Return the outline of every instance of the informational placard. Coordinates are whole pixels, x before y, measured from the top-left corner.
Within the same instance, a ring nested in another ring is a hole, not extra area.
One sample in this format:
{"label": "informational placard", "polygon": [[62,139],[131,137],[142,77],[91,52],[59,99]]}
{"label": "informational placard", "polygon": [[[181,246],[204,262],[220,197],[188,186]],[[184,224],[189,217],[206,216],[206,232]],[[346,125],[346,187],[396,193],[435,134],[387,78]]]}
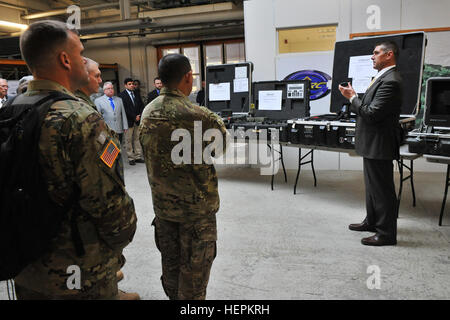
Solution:
{"label": "informational placard", "polygon": [[209,100],[212,101],[229,101],[230,99],[230,83],[228,82],[223,82],[225,83],[220,83],[216,84],[210,83],[209,86]]}
{"label": "informational placard", "polygon": [[352,86],[357,93],[365,93],[365,92],[369,86],[372,80],[370,77],[367,77],[363,78],[357,78],[352,80]]}
{"label": "informational placard", "polygon": [[349,63],[348,78],[356,79],[371,78],[377,74],[377,70],[373,68],[373,62],[371,59],[372,55],[363,55],[361,56],[354,56],[350,57]]}
{"label": "informational placard", "polygon": [[240,79],[234,79],[233,84],[234,85],[233,92],[237,93],[238,92],[248,92],[248,78],[242,78]]}
{"label": "informational placard", "polygon": [[304,84],[300,83],[301,84],[287,84],[287,98],[298,99],[303,99],[304,97]]}
{"label": "informational placard", "polygon": [[238,79],[244,78],[248,78],[247,73],[247,67],[245,66],[235,67],[235,78]]}
{"label": "informational placard", "polygon": [[258,96],[259,100],[259,104],[258,109],[261,110],[270,110],[281,111],[282,109],[282,90],[272,90],[268,91],[259,91],[259,95]]}

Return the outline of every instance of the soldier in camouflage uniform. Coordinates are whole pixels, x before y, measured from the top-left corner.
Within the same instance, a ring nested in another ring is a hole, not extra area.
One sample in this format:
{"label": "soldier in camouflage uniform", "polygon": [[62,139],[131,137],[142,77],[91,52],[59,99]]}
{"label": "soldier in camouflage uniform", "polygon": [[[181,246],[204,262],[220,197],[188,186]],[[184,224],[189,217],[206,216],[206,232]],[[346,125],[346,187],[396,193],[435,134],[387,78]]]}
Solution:
{"label": "soldier in camouflage uniform", "polygon": [[[75,92],[75,95],[90,106],[96,111],[97,111],[96,105],[92,101],[90,97],[93,94],[99,92],[99,87],[102,82],[101,73],[99,69],[99,64],[95,61],[89,58],[85,58],[86,60],[86,67],[89,77],[89,83]],[[119,296],[120,300],[139,300],[140,296],[136,293],[129,293],[119,290]],[[120,147],[120,140],[118,135],[111,129],[111,134],[118,143],[117,146]],[[121,281],[124,277],[123,271],[119,270],[117,273],[117,282]],[[122,254],[120,257],[120,270],[124,266],[126,261],[125,257]]]}
{"label": "soldier in camouflage uniform", "polygon": [[[222,120],[208,109],[194,105],[187,98],[192,89],[192,73],[189,61],[185,56],[176,54],[163,57],[159,64],[159,75],[165,87],[161,91],[161,95],[144,108],[140,129],[140,141],[144,151],[149,182],[151,187],[154,211],[156,216],[152,224],[155,226],[155,242],[162,255],[162,284],[165,292],[170,299],[205,299],[211,266],[216,255],[216,243],[217,237],[216,216],[219,206],[218,181],[214,166],[204,162],[197,164],[175,164],[171,158],[172,149],[178,142],[171,141],[172,132],[177,129],[186,129],[194,138],[194,121],[201,121],[203,132],[213,128],[219,130],[220,138],[228,139],[228,134]],[[225,149],[217,150],[216,156]]]}
{"label": "soldier in camouflage uniform", "polygon": [[90,98],[90,94],[91,95],[99,92],[99,85],[102,83],[101,72],[99,69],[99,64],[95,61],[86,57],[86,68],[88,73],[89,81],[87,85],[79,89],[75,93],[76,97],[80,98],[82,100],[90,106],[97,112],[97,108]]}
{"label": "soldier in camouflage uniform", "polygon": [[[101,117],[93,108],[80,100],[67,100],[54,102],[44,120],[39,141],[40,164],[50,196],[56,203],[64,204],[75,194],[79,193],[74,204],[69,210],[56,237],[52,242],[48,253],[26,267],[15,279],[17,298],[22,299],[118,299],[118,292],[116,274],[120,266],[120,258],[123,248],[132,241],[136,228],[136,216],[133,202],[125,190],[122,165],[119,157],[104,158],[105,152],[116,154],[117,150],[109,142],[119,144]],[[67,28],[66,24],[55,21],[41,21],[32,24],[22,35],[20,41],[22,55],[34,77],[34,81],[30,82],[26,95],[32,95],[54,91],[59,91],[74,97],[73,92],[87,84],[88,77],[82,52],[83,48],[77,34]],[[76,216],[76,222],[85,251],[85,255],[78,255],[72,238],[70,218]],[[81,287],[77,289],[77,279]]]}

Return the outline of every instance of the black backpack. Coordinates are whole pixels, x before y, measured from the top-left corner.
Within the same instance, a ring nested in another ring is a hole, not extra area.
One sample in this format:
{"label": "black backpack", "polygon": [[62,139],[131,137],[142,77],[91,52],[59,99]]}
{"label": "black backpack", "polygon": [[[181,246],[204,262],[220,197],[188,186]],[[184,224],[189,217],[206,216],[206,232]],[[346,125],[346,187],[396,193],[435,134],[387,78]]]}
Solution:
{"label": "black backpack", "polygon": [[[74,195],[65,205],[61,206],[50,200],[38,161],[39,151],[38,145],[43,121],[50,107],[54,102],[62,100],[76,100],[76,98],[57,91],[50,91],[49,93],[30,96],[20,95],[9,101],[0,110],[0,281],[14,278],[30,263],[42,256],[49,248],[50,241],[55,237],[68,210],[74,203],[78,195]],[[83,249],[80,245],[78,230],[74,231],[72,227],[72,237],[77,239],[76,244],[77,252],[83,255]]]}

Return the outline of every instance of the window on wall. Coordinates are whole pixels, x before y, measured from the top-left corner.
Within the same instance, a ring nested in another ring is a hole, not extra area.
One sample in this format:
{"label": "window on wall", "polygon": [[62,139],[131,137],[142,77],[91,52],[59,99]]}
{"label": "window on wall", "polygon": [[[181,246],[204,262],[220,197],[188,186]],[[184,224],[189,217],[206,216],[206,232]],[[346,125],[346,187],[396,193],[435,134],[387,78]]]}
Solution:
{"label": "window on wall", "polygon": [[204,73],[207,66],[228,63],[226,64],[245,62],[245,50],[244,39],[237,40],[229,40],[182,44],[178,45],[164,46],[158,48],[158,60],[167,54],[178,53],[186,55],[189,59],[192,67],[194,79],[193,88],[193,92],[199,91],[201,88],[201,81],[204,80]]}
{"label": "window on wall", "polygon": [[336,40],[336,25],[328,25],[330,26],[310,27],[278,30],[278,53],[282,54],[283,53],[307,52],[316,51],[333,51]]}
{"label": "window on wall", "polygon": [[170,54],[179,54],[180,52],[180,48],[166,48],[168,49],[163,49],[162,53],[162,57],[163,56]]}
{"label": "window on wall", "polygon": [[205,45],[204,47],[205,55],[204,53],[205,61],[205,65],[207,66],[214,65],[223,64],[223,48],[222,44],[218,44],[214,45]]}
{"label": "window on wall", "polygon": [[197,92],[201,89],[200,62],[200,48],[201,47],[198,46],[194,47],[190,47],[182,48],[182,52],[189,60],[191,65],[193,76],[193,89],[192,87],[193,92]]}
{"label": "window on wall", "polygon": [[232,64],[236,63],[245,62],[245,47],[243,42],[238,42],[240,43],[229,43],[225,44],[225,60],[227,64]]}

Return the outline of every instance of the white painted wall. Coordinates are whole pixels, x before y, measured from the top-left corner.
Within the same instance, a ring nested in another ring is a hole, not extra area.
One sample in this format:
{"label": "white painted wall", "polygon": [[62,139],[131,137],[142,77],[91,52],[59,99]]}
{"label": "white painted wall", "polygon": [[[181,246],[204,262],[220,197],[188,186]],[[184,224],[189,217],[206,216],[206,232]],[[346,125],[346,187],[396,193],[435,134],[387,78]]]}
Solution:
{"label": "white painted wall", "polygon": [[[245,37],[247,60],[254,63],[254,81],[264,81],[277,79],[276,59],[283,55],[277,55],[278,49],[277,29],[337,24],[337,41],[348,40],[351,33],[373,32],[380,31],[443,27],[450,27],[450,0],[324,0],[313,2],[306,0],[249,0],[244,2]],[[362,159],[358,157],[351,157],[346,154],[322,151],[315,153],[315,168],[324,169],[358,170],[362,169]],[[425,63],[441,63],[450,65],[450,33],[445,31],[440,33],[429,33]],[[444,166],[427,162],[422,158],[415,161],[415,171],[445,171]],[[380,29],[369,29],[367,21],[374,11],[367,10],[370,5],[378,6],[380,14]],[[297,168],[297,150],[290,148],[285,148],[285,160],[288,168]]]}

